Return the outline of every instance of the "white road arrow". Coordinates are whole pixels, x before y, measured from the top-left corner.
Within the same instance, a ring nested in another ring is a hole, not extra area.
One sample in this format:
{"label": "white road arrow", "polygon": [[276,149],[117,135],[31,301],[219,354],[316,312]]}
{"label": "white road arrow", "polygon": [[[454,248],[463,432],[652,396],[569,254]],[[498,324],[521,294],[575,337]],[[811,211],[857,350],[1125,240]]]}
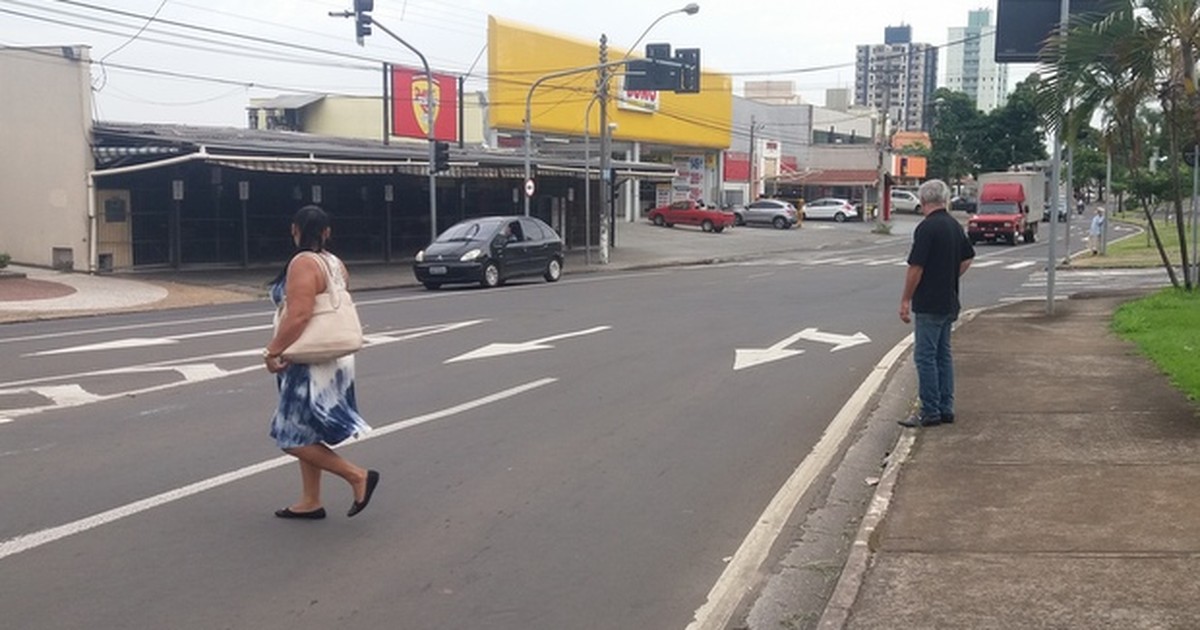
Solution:
{"label": "white road arrow", "polygon": [[807,328],[765,349],[735,349],[735,359],[733,370],[739,370],[803,354],[804,350],[794,350],[787,347],[801,339],[833,344],[832,352],[870,342],[870,338],[860,331],[854,335],[844,335],[822,332],[815,328]]}
{"label": "white road arrow", "polygon": [[830,350],[834,352],[870,342],[870,338],[861,331],[853,335],[843,335],[832,333],[822,332],[815,328],[807,328],[798,333],[798,337],[812,341],[833,344],[836,346]]}
{"label": "white road arrow", "polygon": [[591,334],[608,330],[612,326],[598,326],[589,329],[556,335],[520,343],[493,343],[447,360],[443,363],[450,363],[526,352],[536,350],[553,348],[550,342],[573,337]]}

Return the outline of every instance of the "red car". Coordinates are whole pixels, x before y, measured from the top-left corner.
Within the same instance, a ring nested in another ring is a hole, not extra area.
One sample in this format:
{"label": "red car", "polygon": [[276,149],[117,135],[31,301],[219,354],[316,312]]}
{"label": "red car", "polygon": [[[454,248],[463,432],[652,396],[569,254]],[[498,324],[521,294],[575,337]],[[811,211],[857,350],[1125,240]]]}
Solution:
{"label": "red car", "polygon": [[648,219],[656,225],[670,227],[676,224],[700,226],[704,232],[722,232],[725,228],[733,226],[735,221],[734,213],[702,206],[691,200],[673,202],[669,205],[652,209],[648,215]]}

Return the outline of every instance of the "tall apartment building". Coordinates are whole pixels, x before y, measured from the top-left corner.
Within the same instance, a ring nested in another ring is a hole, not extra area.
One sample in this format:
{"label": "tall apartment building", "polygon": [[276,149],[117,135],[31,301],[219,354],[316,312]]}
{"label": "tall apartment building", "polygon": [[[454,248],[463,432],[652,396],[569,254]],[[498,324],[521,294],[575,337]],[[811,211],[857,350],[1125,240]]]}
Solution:
{"label": "tall apartment building", "polygon": [[944,86],[951,90],[965,93],[973,100],[980,111],[988,112],[1005,104],[1008,91],[1008,69],[1006,64],[995,63],[996,28],[992,23],[992,9],[980,9],[968,12],[968,22],[966,27],[953,27],[948,30],[948,44],[946,48],[946,78]]}
{"label": "tall apartment building", "polygon": [[857,46],[855,97],[855,104],[881,110],[888,109],[889,130],[928,130],[932,112],[927,107],[936,88],[938,52],[934,45],[911,42],[911,25],[885,28],[885,40],[883,44]]}

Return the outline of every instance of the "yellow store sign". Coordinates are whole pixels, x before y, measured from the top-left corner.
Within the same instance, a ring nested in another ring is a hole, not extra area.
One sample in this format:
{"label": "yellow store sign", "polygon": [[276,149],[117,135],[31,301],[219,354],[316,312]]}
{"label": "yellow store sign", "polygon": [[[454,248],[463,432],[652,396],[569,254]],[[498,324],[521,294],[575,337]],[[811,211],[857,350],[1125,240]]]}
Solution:
{"label": "yellow store sign", "polygon": [[[702,71],[700,94],[624,91],[619,76],[610,82],[609,121],[616,123],[613,139],[713,149],[726,149],[730,146],[732,121],[732,79],[727,75]],[[531,84],[545,75],[571,69],[594,66],[599,63],[598,43],[568,39],[489,16],[488,46],[489,64],[489,126],[499,129],[524,130],[525,106]],[[531,97],[531,128],[538,133],[580,136],[584,134],[584,116],[595,89],[597,72],[589,71],[575,75],[543,81]],[[596,137],[598,133],[598,104],[592,107],[589,133]],[[620,60],[626,52],[610,47],[609,61]]]}

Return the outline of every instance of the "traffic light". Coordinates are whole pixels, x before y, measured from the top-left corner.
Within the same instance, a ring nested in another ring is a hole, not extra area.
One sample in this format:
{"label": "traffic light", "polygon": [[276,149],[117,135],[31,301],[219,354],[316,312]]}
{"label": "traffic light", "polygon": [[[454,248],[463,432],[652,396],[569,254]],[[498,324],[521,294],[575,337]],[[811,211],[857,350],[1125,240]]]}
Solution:
{"label": "traffic light", "polygon": [[434,147],[434,159],[433,172],[437,173],[449,170],[450,150],[450,145],[446,142],[435,142]]}
{"label": "traffic light", "polygon": [[372,31],[371,26],[372,22],[372,18],[369,14],[373,9],[374,0],[354,0],[354,8],[356,31],[356,37],[357,43],[361,46],[365,37],[371,35]]}
{"label": "traffic light", "polygon": [[691,48],[689,49],[677,49],[675,53],[675,59],[683,65],[678,71],[679,75],[678,87],[674,90],[678,93],[697,93],[701,92],[700,69],[700,48]]}

